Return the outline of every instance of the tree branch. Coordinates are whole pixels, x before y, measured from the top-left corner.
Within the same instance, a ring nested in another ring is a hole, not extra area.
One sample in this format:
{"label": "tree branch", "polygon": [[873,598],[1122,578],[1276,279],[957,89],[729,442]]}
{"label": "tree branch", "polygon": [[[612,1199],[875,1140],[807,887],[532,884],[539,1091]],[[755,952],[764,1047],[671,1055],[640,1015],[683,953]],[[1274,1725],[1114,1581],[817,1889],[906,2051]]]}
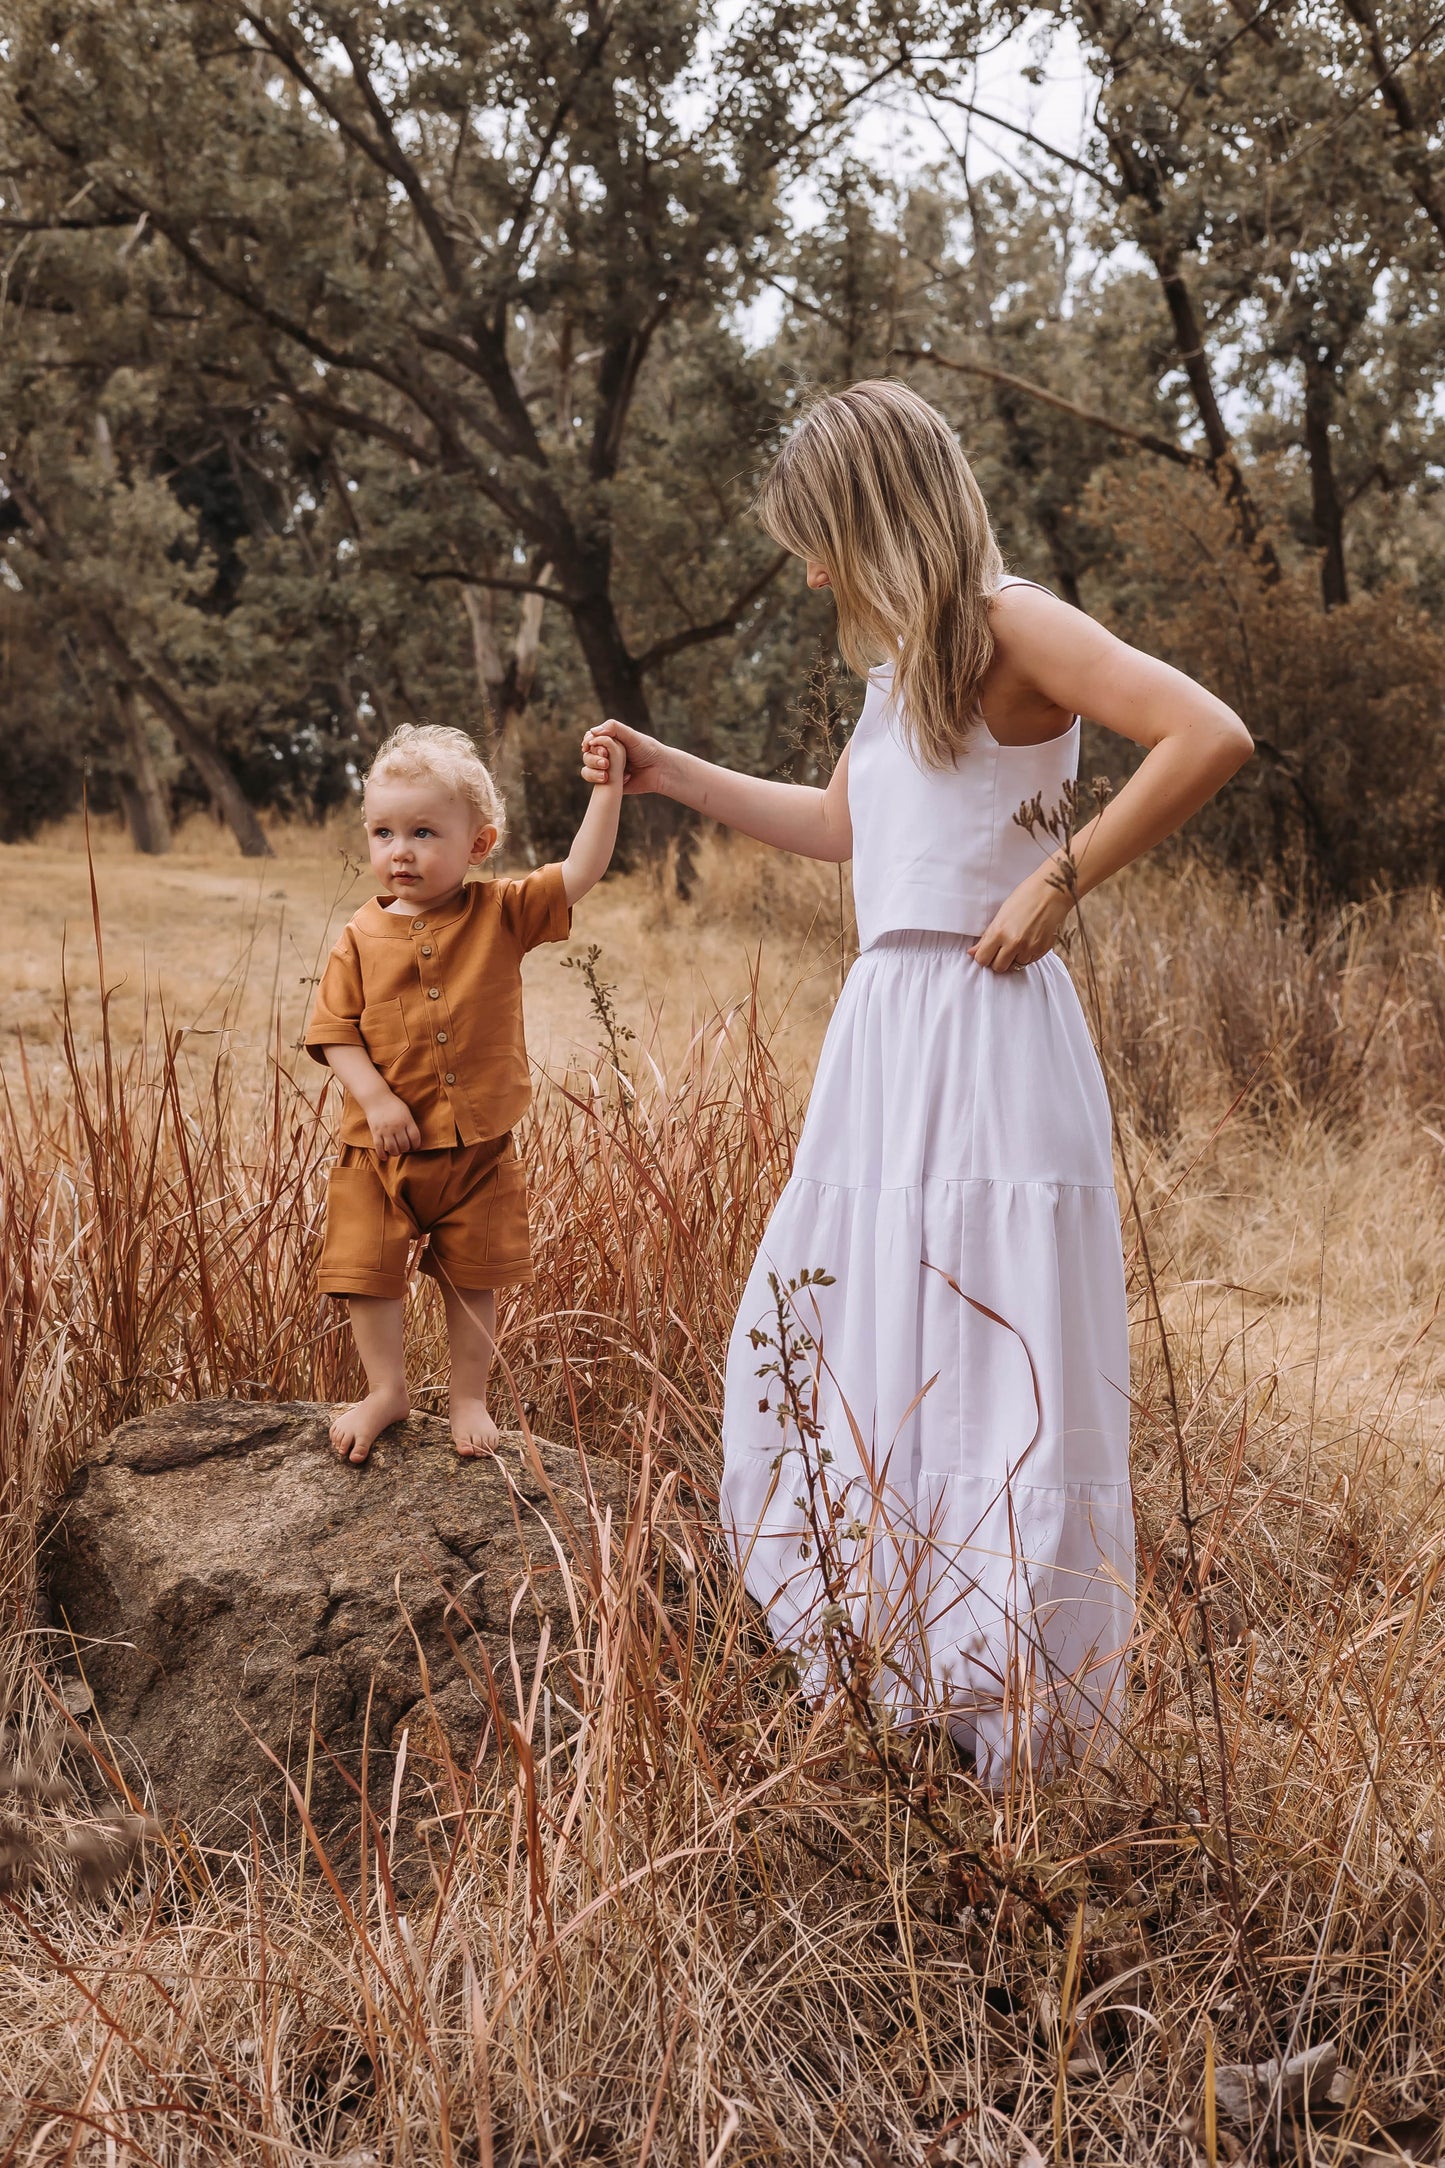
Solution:
{"label": "tree branch", "polygon": [[1075,156],[1059,149],[1028,128],[987,110],[974,101],[921,82],[918,86],[925,95],[1008,132],[1025,141],[1052,160],[1069,167],[1111,193],[1116,193],[1109,175]]}
{"label": "tree branch", "polygon": [[384,144],[389,168],[405,190],[430,243],[448,291],[461,292],[464,283],[452,239],[417,169],[404,153],[395,133],[389,111],[376,89],[369,71],[358,55],[354,34],[347,29],[336,32],[350,63],[353,76]]}
{"label": "tree branch", "polygon": [[1419,120],[1409,93],[1389,59],[1379,27],[1373,0],[1340,0],[1343,8],[1362,34],[1379,91],[1390,108],[1408,160],[1410,191],[1445,241],[1445,197],[1422,146]]}
{"label": "tree branch", "polygon": [[639,376],[653,338],[671,305],[663,300],[647,320],[601,354],[597,379],[597,403],[587,468],[593,480],[610,481],[616,473],[627,419]]}
{"label": "tree branch", "polygon": [[392,128],[390,116],[358,54],[354,34],[342,28],[334,33],[346,54],[354,82],[374,121],[380,143],[358,128],[312,70],[305,65],[292,46],[254,9],[245,9],[243,17],[279,61],[363,156],[402,186],[427,237],[449,291],[460,292],[462,283],[452,242],[417,171],[404,154]]}
{"label": "tree branch", "polygon": [[84,232],[134,227],[135,218],[127,213],[115,213],[86,218],[58,216],[32,219],[16,218],[0,218],[0,231],[23,233],[36,233],[56,231]]}
{"label": "tree branch", "polygon": [[366,410],[320,394],[301,390],[283,377],[271,388],[274,394],[299,412],[310,413],[331,422],[337,427],[386,444],[404,456],[427,468],[439,465],[436,452],[410,434],[383,421]]}
{"label": "tree branch", "polygon": [[861,100],[866,98],[882,83],[901,72],[910,72],[912,64],[911,55],[905,49],[822,112],[814,115],[763,161],[760,170],[768,173],[783,164],[799,146],[817,134],[840,121]]}
{"label": "tree branch", "polygon": [[1154,434],[1082,406],[1045,387],[988,364],[954,359],[930,349],[895,347],[891,352],[904,360],[930,362],[957,373],[977,376],[1015,391],[1031,399],[1054,408],[1083,423],[1097,427],[1179,465],[1208,470],[1212,462],[1204,454],[1195,452]]}
{"label": "tree branch", "polygon": [[504,274],[519,261],[525,236],[524,221],[557,138],[571,110],[580,84],[597,64],[611,36],[615,11],[609,6],[574,75],[567,91],[558,102],[532,166],[510,212],[507,227],[501,238],[500,253]]}
{"label": "tree branch", "polygon": [[538,596],[569,606],[575,598],[564,589],[536,581],[484,575],[462,568],[421,568],[411,575],[422,582],[454,581],[463,585],[495,591]]}
{"label": "tree branch", "polygon": [[641,674],[690,647],[707,643],[732,631],[748,608],[768,587],[789,560],[790,552],[782,551],[761,575],[735,598],[724,615],[706,624],[689,627],[660,641],[636,659],[636,668]]}

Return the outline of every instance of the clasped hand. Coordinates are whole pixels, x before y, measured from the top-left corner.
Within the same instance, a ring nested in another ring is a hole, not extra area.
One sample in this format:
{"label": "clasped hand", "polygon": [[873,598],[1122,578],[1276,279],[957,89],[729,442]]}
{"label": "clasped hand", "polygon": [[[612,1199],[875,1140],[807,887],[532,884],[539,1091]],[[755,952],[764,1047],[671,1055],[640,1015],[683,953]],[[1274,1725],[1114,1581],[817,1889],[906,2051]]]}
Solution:
{"label": "clasped hand", "polygon": [[383,1157],[398,1156],[421,1149],[421,1131],[409,1107],[399,1096],[389,1090],[368,1103],[365,1110],[375,1150]]}

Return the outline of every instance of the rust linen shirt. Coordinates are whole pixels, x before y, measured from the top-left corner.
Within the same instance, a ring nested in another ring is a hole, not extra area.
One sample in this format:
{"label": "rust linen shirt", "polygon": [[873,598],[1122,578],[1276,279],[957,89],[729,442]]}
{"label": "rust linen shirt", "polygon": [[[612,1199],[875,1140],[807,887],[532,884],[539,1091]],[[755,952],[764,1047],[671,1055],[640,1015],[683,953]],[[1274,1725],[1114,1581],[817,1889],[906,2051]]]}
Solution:
{"label": "rust linen shirt", "polygon": [[[571,923],[561,864],[552,864],[521,879],[474,881],[439,911],[413,916],[387,910],[385,896],[367,901],[347,925],[330,955],[312,1006],[304,1041],[307,1052],[324,1064],[328,1046],[362,1045],[391,1089],[408,1105],[421,1133],[421,1150],[442,1149],[501,1136],[518,1122],[531,1100],[530,1072],[523,1031],[521,959],[539,943],[567,939]],[[359,1103],[347,1092],[339,1136],[342,1144],[371,1145],[371,1130]]]}

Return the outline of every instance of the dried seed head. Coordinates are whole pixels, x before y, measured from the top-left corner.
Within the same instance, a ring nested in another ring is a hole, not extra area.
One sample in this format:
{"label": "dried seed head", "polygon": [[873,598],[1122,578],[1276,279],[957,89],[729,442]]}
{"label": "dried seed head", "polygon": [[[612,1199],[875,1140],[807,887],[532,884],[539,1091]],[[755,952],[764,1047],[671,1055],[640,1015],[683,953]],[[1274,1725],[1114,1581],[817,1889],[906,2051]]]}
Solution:
{"label": "dried seed head", "polygon": [[41,1850],[39,1842],[27,1832],[13,1826],[0,1833],[0,1895],[7,1895],[24,1889],[34,1878],[40,1862]]}
{"label": "dried seed head", "polygon": [[72,1796],[69,1787],[59,1778],[44,1775],[28,1765],[17,1762],[0,1763],[0,1792],[52,1804],[67,1801]]}
{"label": "dried seed head", "polygon": [[145,1841],[162,1835],[161,1826],[149,1815],[127,1814],[110,1817],[98,1824],[69,1831],[60,1841],[60,1849],[69,1861],[76,1888],[83,1894],[99,1897],[125,1873]]}

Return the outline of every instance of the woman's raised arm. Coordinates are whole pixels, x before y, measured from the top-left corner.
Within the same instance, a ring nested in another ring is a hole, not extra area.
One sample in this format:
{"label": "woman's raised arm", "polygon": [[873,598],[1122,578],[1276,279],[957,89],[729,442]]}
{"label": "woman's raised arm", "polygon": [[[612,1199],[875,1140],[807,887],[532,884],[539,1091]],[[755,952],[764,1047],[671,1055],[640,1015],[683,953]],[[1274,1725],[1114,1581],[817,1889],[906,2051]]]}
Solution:
{"label": "woman's raised arm", "polygon": [[1238,716],[1222,701],[1172,666],[1135,650],[1078,611],[1040,590],[1020,585],[1005,590],[993,607],[997,652],[1015,678],[1039,692],[1066,713],[1081,713],[1148,749],[1144,760],[1097,817],[1079,830],[1072,843],[1073,874],[1066,889],[1059,885],[1061,853],[1054,853],[1006,900],[973,950],[976,960],[997,971],[1017,968],[1045,955],[1076,901],[1171,834],[1212,797],[1251,755],[1254,741]]}
{"label": "woman's raised arm", "polygon": [[765,844],[814,859],[840,863],[851,858],[853,845],[847,794],[847,751],[843,755],[825,789],[789,784],[741,774],[672,747],[615,720],[607,720],[594,734],[613,737],[627,754],[626,794],[662,794]]}

